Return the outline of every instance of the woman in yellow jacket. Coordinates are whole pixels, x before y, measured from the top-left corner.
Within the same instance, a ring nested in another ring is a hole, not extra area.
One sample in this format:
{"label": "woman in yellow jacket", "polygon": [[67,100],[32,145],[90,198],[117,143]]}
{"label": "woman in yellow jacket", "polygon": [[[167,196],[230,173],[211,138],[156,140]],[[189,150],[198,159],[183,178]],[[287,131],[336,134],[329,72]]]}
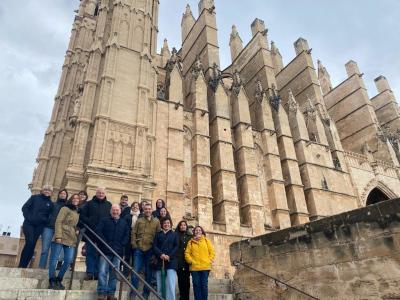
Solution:
{"label": "woman in yellow jacket", "polygon": [[215,252],[210,240],[206,238],[206,234],[201,226],[196,226],[194,229],[194,237],[189,241],[185,251],[185,258],[190,267],[192,278],[194,294],[195,300],[208,300],[208,278],[212,263],[215,256]]}

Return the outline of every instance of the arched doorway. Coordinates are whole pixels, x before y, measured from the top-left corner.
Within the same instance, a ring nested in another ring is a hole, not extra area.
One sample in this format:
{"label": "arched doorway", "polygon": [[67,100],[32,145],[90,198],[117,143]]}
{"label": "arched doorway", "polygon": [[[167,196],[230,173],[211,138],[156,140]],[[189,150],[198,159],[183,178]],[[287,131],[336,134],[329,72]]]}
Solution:
{"label": "arched doorway", "polygon": [[374,188],[369,194],[367,198],[366,204],[367,206],[370,205],[387,200],[389,200],[389,197],[378,188]]}

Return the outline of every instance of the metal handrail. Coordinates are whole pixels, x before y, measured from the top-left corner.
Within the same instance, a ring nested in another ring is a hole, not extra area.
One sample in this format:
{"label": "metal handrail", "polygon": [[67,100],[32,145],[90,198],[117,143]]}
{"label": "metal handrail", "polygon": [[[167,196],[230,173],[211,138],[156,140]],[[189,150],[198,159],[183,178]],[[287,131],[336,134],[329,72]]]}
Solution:
{"label": "metal handrail", "polygon": [[[112,254],[120,259],[121,263],[129,269],[129,271],[133,273],[150,291],[152,293],[156,296],[156,298],[160,300],[164,300],[164,298],[149,284],[135,271],[132,267],[107,244],[97,233],[86,224],[81,222],[85,229],[87,229],[90,233],[94,235],[96,239],[97,239],[105,245],[107,249],[111,251]],[[91,243],[99,253],[103,253],[104,256],[104,254],[97,246],[90,238]],[[129,286],[138,294],[138,293],[134,287],[129,282]],[[123,277],[124,277],[122,273],[121,272],[117,273]],[[82,234],[87,238],[86,232]],[[106,260],[108,259],[105,256]]]}
{"label": "metal handrail", "polygon": [[109,265],[112,269],[112,271],[117,273],[124,282],[128,284],[128,285],[136,294],[139,298],[141,300],[146,300],[123,274],[119,269],[119,266],[115,266],[113,263],[100,249],[87,235],[86,233],[82,233],[82,234],[85,238],[105,260]]}
{"label": "metal handrail", "polygon": [[275,281],[275,283],[278,282],[302,294],[311,298],[312,299],[319,300],[319,298],[317,298],[287,283],[283,282],[283,281],[268,274],[254,268],[244,263],[239,261],[240,260],[235,260],[234,262],[233,260],[233,265],[237,267],[237,266],[241,265],[253,271],[263,275]]}

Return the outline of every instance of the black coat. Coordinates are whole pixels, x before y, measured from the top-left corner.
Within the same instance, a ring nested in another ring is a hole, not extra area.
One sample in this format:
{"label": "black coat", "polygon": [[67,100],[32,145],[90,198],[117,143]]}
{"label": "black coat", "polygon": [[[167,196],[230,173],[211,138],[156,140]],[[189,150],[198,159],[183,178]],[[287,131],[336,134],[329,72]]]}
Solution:
{"label": "black coat", "polygon": [[95,230],[101,219],[110,216],[110,212],[112,204],[105,198],[103,201],[94,196],[92,200],[88,201],[81,209],[80,214],[80,221],[88,225],[91,229]]}
{"label": "black coat", "polygon": [[169,262],[166,262],[165,269],[173,269],[177,270],[178,263],[177,262],[177,257],[176,255],[178,250],[179,244],[178,237],[177,233],[172,230],[170,230],[166,233],[163,231],[158,232],[155,237],[153,244],[153,250],[158,260],[157,268],[159,271],[162,267],[162,262],[161,257],[160,259],[161,254],[167,254],[170,258]]}
{"label": "black coat", "polygon": [[[116,252],[122,257],[124,248],[129,240],[129,229],[128,225],[125,220],[120,218],[116,220],[111,217],[107,217],[102,219],[96,229],[96,233]],[[98,242],[98,244],[103,253],[107,255],[112,255],[112,253],[102,242]]]}
{"label": "black coat", "polygon": [[36,195],[32,195],[23,206],[22,210],[24,218],[24,224],[35,226],[44,227],[47,223],[52,212],[53,211],[54,205],[50,198],[42,194],[38,194]]}
{"label": "black coat", "polygon": [[185,257],[185,252],[188,242],[193,236],[187,231],[185,232],[177,232],[178,238],[178,249],[177,253],[178,269],[181,270],[189,270],[189,264],[186,262]]}
{"label": "black coat", "polygon": [[55,223],[60,210],[61,210],[62,206],[63,208],[66,204],[66,200],[64,199],[60,199],[60,198],[56,200],[58,201],[54,203],[54,207],[52,212],[46,225],[46,227],[53,229],[55,228]]}
{"label": "black coat", "polygon": [[[100,200],[95,196],[83,206],[80,211],[80,222],[81,222],[89,226],[92,230],[96,230],[97,227],[101,219],[105,218],[110,216],[110,212],[112,204],[105,198],[104,200]],[[96,240],[90,232],[85,231],[89,238]],[[79,226],[83,228],[85,226]]]}
{"label": "black coat", "polygon": [[121,213],[120,217],[123,219],[126,219],[127,216],[130,216],[131,209],[130,206],[128,206],[124,208],[121,208]]}

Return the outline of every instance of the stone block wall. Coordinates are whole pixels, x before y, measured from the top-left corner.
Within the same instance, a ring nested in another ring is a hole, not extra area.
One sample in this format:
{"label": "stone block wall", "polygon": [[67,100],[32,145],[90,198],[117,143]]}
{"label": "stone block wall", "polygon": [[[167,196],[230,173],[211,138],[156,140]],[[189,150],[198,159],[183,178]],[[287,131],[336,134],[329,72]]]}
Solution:
{"label": "stone block wall", "polygon": [[[230,248],[231,262],[238,261],[277,278],[320,299],[400,299],[400,199],[394,199],[323,219],[232,244]],[[238,299],[311,299],[240,264],[237,269],[234,278],[234,286]]]}

